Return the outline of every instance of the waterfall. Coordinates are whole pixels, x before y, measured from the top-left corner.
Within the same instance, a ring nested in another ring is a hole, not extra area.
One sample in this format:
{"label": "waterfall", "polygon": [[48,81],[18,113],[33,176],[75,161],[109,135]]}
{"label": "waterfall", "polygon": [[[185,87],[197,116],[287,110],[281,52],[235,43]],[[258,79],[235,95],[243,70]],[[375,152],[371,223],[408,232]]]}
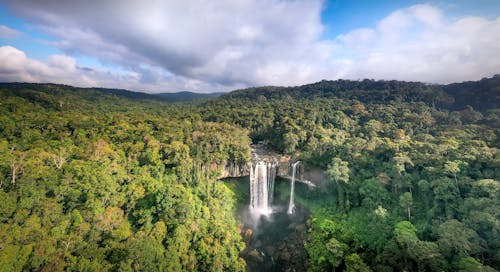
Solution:
{"label": "waterfall", "polygon": [[274,190],[275,180],[277,173],[277,168],[276,170],[277,163],[275,162],[270,162],[272,163],[267,163],[268,183],[268,202],[269,206],[271,204],[273,200]]}
{"label": "waterfall", "polygon": [[276,170],[277,162],[273,162],[259,161],[255,163],[252,163],[250,171],[250,206],[251,210],[256,212],[260,214],[268,214],[271,212],[270,205],[273,199],[274,185],[276,174]]}
{"label": "waterfall", "polygon": [[295,184],[296,166],[301,162],[299,161],[298,161],[292,164],[292,173],[291,188],[289,205],[287,213],[289,214],[293,214],[295,209],[294,200],[294,190]]}

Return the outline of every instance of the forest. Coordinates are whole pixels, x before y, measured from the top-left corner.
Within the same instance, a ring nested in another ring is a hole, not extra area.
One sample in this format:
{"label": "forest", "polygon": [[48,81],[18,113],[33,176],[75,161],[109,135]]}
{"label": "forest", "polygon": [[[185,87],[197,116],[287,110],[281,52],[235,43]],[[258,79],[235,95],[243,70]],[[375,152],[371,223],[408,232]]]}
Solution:
{"label": "forest", "polygon": [[307,237],[303,242],[307,255],[307,270],[313,271],[500,271],[500,75],[478,81],[443,85],[396,81],[348,80],[325,81],[296,87],[259,87],[240,90],[192,102],[168,102],[169,97],[95,88],[82,88],[53,84],[1,83],[0,88],[0,265],[3,271],[244,271],[248,269],[242,254],[246,245],[234,213],[240,195],[220,180],[222,168],[229,162],[244,164],[251,160],[251,143],[266,142],[276,151],[301,161],[306,169],[321,169],[326,177],[311,193],[311,197],[298,197],[297,201],[309,211]]}

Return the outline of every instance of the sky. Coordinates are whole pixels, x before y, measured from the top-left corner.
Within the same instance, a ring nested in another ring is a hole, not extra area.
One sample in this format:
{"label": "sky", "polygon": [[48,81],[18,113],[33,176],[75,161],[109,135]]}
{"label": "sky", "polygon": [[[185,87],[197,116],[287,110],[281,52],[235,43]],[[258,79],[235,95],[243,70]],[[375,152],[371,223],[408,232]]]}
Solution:
{"label": "sky", "polygon": [[137,0],[92,0],[82,1],[38,0],[0,0],[0,82],[51,82],[83,87],[121,88],[152,93],[185,91],[202,92],[228,91],[245,87],[270,85],[293,86],[316,82],[325,79],[373,79],[419,81],[430,83],[447,83],[481,79],[500,74],[500,0],[415,1],[411,0],[330,0],[185,0],[181,1]]}

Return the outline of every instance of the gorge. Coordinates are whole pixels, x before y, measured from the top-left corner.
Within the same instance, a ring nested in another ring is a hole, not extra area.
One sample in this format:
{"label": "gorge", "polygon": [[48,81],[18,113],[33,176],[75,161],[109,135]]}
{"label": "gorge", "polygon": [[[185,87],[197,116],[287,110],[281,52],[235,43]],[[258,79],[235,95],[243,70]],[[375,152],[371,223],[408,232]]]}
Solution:
{"label": "gorge", "polygon": [[[235,163],[231,163],[232,168],[228,168],[236,177],[229,178],[222,180],[239,195],[245,195],[239,202],[236,212],[236,218],[240,225],[240,232],[245,243],[245,249],[241,254],[247,264],[247,271],[304,271],[307,254],[303,243],[307,235],[307,228],[306,221],[310,218],[308,209],[300,203],[295,204],[295,189],[301,198],[310,198],[311,189],[315,185],[311,182],[302,180],[305,173],[303,166],[299,161],[294,161],[291,157],[281,155],[265,144],[260,143],[251,145],[252,153],[252,160],[247,164],[234,167]],[[302,183],[297,188],[295,181]],[[248,168],[248,172],[240,170]]]}

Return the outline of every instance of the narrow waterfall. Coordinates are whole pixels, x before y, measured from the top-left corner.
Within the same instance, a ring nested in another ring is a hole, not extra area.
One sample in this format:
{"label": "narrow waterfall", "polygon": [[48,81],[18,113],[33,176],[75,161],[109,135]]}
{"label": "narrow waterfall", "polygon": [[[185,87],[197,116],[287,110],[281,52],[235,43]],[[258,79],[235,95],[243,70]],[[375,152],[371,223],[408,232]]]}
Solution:
{"label": "narrow waterfall", "polygon": [[295,184],[296,166],[301,162],[299,161],[298,161],[292,164],[292,176],[291,185],[290,200],[288,209],[287,213],[289,214],[293,214],[295,210],[294,199],[294,190]]}
{"label": "narrow waterfall", "polygon": [[251,210],[256,212],[260,214],[269,214],[271,211],[270,205],[273,199],[274,185],[276,174],[276,169],[277,163],[273,162],[260,161],[251,164],[250,175],[250,206]]}
{"label": "narrow waterfall", "polygon": [[268,203],[269,205],[272,204],[274,194],[274,190],[275,180],[277,173],[277,163],[275,162],[270,162],[272,163],[267,163],[268,183]]}

